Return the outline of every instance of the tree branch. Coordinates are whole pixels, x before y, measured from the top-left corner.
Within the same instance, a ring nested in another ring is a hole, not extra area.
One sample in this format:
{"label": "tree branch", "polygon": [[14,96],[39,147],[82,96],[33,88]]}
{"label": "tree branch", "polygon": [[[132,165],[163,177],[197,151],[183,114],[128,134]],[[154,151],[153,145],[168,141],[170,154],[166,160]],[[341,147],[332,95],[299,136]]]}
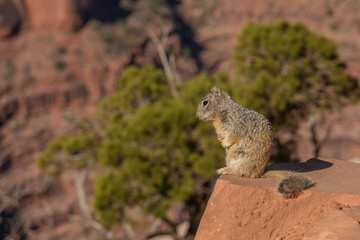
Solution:
{"label": "tree branch", "polygon": [[177,98],[179,97],[179,93],[176,87],[176,79],[171,68],[165,49],[165,45],[167,41],[169,34],[169,32],[167,28],[163,31],[163,35],[161,39],[161,41],[153,32],[149,32],[149,36],[155,45],[163,67],[164,69],[165,75],[169,85],[171,93],[173,97]]}
{"label": "tree branch", "polygon": [[314,152],[315,157],[318,157],[320,153],[321,149],[325,144],[327,142],[328,142],[331,136],[332,129],[331,125],[328,127],[327,128],[324,137],[321,139],[319,139],[316,128],[317,128],[317,124],[315,120],[312,117],[310,120],[310,126],[311,140],[313,144],[314,148]]}
{"label": "tree branch", "polygon": [[149,239],[159,236],[169,235],[173,236],[173,233],[169,231],[170,232],[159,232],[147,235],[145,238],[145,239]]}
{"label": "tree branch", "polygon": [[113,233],[109,230],[105,229],[102,225],[102,224],[92,217],[92,214],[88,206],[86,199],[85,185],[87,178],[87,170],[82,170],[79,176],[75,177],[74,181],[78,197],[78,202],[81,210],[91,226],[95,229],[101,233],[106,236],[106,239],[112,239],[114,238]]}

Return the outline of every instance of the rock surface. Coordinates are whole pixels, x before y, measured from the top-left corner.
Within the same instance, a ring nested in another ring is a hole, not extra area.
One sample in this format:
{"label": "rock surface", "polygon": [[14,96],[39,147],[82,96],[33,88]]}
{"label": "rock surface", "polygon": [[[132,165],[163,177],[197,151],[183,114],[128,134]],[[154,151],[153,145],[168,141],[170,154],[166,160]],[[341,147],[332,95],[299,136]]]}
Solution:
{"label": "rock surface", "polygon": [[231,176],[221,176],[217,182],[202,219],[195,240],[228,239],[275,239],[279,240],[292,239],[342,239],[360,239],[360,183],[359,179],[360,173],[360,164],[352,163],[337,160],[319,159],[311,159],[304,163],[282,164],[273,165],[270,169],[285,170],[294,170],[312,178],[316,182],[315,186],[305,191],[296,199],[285,199],[275,191],[276,180],[262,179],[250,179]]}
{"label": "rock surface", "polygon": [[65,30],[67,31],[76,29],[82,24],[81,17],[77,10],[77,1],[65,0],[25,0],[28,11],[31,24],[33,28],[40,29],[61,30]]}

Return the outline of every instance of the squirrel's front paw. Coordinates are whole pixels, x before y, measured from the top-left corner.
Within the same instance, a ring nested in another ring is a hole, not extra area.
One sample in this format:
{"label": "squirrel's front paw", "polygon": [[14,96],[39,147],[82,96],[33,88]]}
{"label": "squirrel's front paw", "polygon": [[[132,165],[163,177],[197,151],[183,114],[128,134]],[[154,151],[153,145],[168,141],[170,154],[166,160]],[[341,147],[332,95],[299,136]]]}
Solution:
{"label": "squirrel's front paw", "polygon": [[222,168],[221,168],[217,170],[216,171],[217,174],[222,175],[226,175],[231,174],[231,172],[229,168],[228,167],[224,167]]}

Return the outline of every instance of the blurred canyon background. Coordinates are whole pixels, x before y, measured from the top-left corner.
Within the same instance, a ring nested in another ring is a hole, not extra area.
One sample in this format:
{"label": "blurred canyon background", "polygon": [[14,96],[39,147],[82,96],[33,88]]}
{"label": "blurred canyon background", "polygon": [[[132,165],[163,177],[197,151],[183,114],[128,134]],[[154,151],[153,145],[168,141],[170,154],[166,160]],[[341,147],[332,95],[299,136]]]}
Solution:
{"label": "blurred canyon background", "polygon": [[[92,239],[101,239],[94,227],[77,219],[80,211],[74,184],[74,173],[70,171],[58,177],[43,176],[38,169],[37,158],[51,140],[60,135],[72,132],[76,119],[92,115],[100,99],[115,92],[118,80],[125,68],[130,65],[153,64],[161,68],[157,50],[150,37],[150,32],[160,36],[166,28],[169,32],[166,48],[172,54],[178,71],[184,81],[198,73],[223,71],[232,74],[231,60],[236,37],[244,26],[250,22],[271,23],[281,20],[302,23],[311,30],[337,42],[339,58],[346,63],[348,74],[360,80],[360,0],[321,0],[317,1],[303,0],[288,1],[238,0],[93,0],[0,0],[0,189],[1,207],[10,206],[1,213],[1,217],[11,219],[21,218],[26,222],[30,239]],[[360,103],[327,113],[323,116],[315,115],[301,123],[297,136],[297,157],[304,161],[314,156],[311,129],[315,128],[319,138],[324,139],[319,156],[356,162],[360,162]],[[91,196],[92,188],[91,179],[85,191]]]}

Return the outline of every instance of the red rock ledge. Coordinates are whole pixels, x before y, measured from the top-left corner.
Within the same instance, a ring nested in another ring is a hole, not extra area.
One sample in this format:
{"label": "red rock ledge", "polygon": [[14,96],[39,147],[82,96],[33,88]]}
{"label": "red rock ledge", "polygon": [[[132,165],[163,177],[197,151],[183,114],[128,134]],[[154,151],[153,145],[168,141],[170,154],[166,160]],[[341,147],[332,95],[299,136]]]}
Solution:
{"label": "red rock ledge", "polygon": [[360,238],[360,164],[337,160],[322,159],[318,158],[309,160],[303,163],[277,164],[269,168],[276,170],[294,170],[312,178],[316,182],[315,186],[305,191],[296,199],[285,199],[275,191],[277,180],[267,179],[250,179],[231,176],[221,176],[217,181],[213,192],[209,200],[196,235],[195,240],[210,240],[273,239],[277,240],[294,239],[315,240],[328,239],[351,240]]}

